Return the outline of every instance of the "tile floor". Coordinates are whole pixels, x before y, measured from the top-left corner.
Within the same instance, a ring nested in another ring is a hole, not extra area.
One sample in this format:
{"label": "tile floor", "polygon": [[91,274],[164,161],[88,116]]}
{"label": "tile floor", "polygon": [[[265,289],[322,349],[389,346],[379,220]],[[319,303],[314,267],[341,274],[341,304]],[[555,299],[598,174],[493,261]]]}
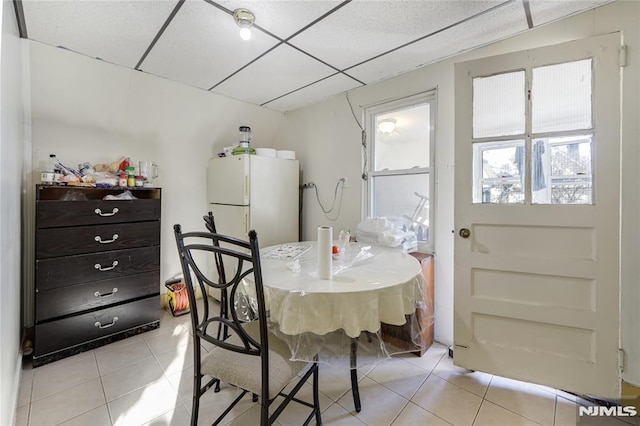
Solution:
{"label": "tile floor", "polygon": [[[20,426],[70,425],[86,426],[189,425],[191,405],[192,346],[188,314],[174,319],[167,311],[162,313],[161,328],[34,369],[26,361],[23,368],[15,425]],[[322,416],[324,425],[412,426],[416,425],[493,426],[576,426],[576,403],[586,403],[569,394],[545,387],[511,380],[478,372],[472,372],[453,366],[445,346],[435,344],[421,357],[409,354],[400,355],[361,371],[359,384],[363,408],[360,413],[355,413],[350,388],[349,376],[345,371],[321,365],[320,382]],[[209,392],[202,398],[200,419],[202,424],[210,424],[219,408],[235,395],[236,389],[224,385],[220,393]],[[233,410],[228,425],[257,425],[257,406],[247,398]],[[279,418],[279,425],[298,425],[308,412],[296,404],[290,404]],[[638,425],[636,418],[627,419],[606,418],[608,426]],[[310,385],[303,389],[303,396],[310,398]]]}

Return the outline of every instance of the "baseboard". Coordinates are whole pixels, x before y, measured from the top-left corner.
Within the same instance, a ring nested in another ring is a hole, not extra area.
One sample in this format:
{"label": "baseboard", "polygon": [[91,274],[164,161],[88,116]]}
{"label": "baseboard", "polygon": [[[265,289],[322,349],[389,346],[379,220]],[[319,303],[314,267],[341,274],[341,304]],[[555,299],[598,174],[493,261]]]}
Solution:
{"label": "baseboard", "polygon": [[[22,370],[22,362],[23,358],[20,352],[17,357],[16,363],[16,367],[12,389],[10,392],[9,398],[11,399],[9,405],[12,412],[8,413],[10,417],[6,419],[0,419],[0,424],[14,424],[18,407],[17,406]],[[4,422],[8,421],[8,423]]]}

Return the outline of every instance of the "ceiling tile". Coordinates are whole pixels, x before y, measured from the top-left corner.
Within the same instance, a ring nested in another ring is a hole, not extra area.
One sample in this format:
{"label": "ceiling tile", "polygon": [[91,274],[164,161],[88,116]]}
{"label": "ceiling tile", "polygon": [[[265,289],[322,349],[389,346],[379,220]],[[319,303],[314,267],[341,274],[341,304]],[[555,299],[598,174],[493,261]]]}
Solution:
{"label": "ceiling tile", "polygon": [[140,67],[144,71],[207,90],[278,43],[277,39],[254,30],[250,41],[240,39],[239,30],[231,15],[203,1],[186,1]]}
{"label": "ceiling tile", "polygon": [[62,46],[70,50],[117,64],[133,68],[137,63],[177,3],[170,1],[88,1],[72,0],[66,1],[55,0],[43,1],[23,0],[22,4],[29,38],[54,46]]}
{"label": "ceiling tile", "polygon": [[283,112],[289,111],[316,103],[340,93],[348,91],[361,85],[359,83],[343,74],[337,74],[332,76],[283,97],[270,102],[265,105],[268,108],[277,110]]}
{"label": "ceiling tile", "polygon": [[501,0],[457,1],[380,1],[356,0],[345,6],[291,40],[292,44],[337,67],[343,69],[395,48],[466,18],[500,4]]}
{"label": "ceiling tile", "polygon": [[[200,88],[252,103],[265,104],[270,108],[288,111],[357,87],[358,82],[342,74],[336,74],[336,69],[346,70],[348,75],[367,84],[393,76],[526,30],[523,0],[354,0],[350,2],[333,0],[186,0],[140,67],[143,71]],[[22,0],[28,34],[31,39],[131,68],[135,67],[179,0]],[[607,3],[612,0],[529,0],[534,24],[539,25]],[[274,36],[254,29],[251,41],[240,40],[239,30],[230,13],[237,7],[246,7],[256,14],[256,24]],[[285,39],[324,15],[324,18],[283,45],[278,38]],[[442,29],[442,31],[417,42],[412,42]],[[443,28],[465,21],[448,29]]]}
{"label": "ceiling tile", "polygon": [[393,76],[462,52],[515,34],[524,31],[528,28],[522,2],[511,2],[482,15],[386,55],[380,57],[348,70],[347,73],[364,82],[369,83]]}
{"label": "ceiling tile", "polygon": [[534,26],[538,26],[550,22],[554,21],[579,12],[591,9],[603,4],[611,2],[611,0],[571,0],[567,1],[549,0],[529,0],[533,24]]}
{"label": "ceiling tile", "polygon": [[282,95],[297,89],[334,73],[336,71],[312,58],[283,43],[271,52],[250,65],[218,86],[211,91],[230,97],[258,104],[262,104]]}
{"label": "ceiling tile", "polygon": [[232,11],[237,8],[246,8],[255,14],[255,24],[281,38],[285,39],[323,15],[341,3],[341,1],[325,1],[309,0],[305,1],[295,0],[222,0],[214,2]]}

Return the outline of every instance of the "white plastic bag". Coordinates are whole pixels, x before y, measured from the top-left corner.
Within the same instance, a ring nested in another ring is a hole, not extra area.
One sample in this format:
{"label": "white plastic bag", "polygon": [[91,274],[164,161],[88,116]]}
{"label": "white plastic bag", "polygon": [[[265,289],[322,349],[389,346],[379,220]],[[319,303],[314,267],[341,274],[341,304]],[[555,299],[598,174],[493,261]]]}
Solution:
{"label": "white plastic bag", "polygon": [[412,231],[404,231],[388,219],[384,217],[368,218],[359,223],[356,229],[357,240],[361,242],[378,244],[382,246],[391,247],[397,247],[411,243],[417,243],[416,233]]}

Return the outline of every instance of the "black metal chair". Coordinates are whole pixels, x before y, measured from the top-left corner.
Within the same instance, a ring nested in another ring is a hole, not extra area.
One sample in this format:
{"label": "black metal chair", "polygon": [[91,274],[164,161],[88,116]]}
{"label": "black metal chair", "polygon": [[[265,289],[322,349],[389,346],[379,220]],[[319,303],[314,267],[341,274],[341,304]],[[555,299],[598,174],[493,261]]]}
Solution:
{"label": "black metal chair", "polygon": [[[228,313],[229,307],[228,296],[226,288],[220,289],[220,317],[229,318]],[[214,259],[218,276],[220,282],[226,282],[224,264],[221,253],[214,253]],[[210,210],[203,218],[205,222],[205,226],[210,233],[217,234],[214,216]],[[227,327],[219,323],[217,337],[219,339],[225,339],[229,336]],[[214,239],[212,242],[214,246],[220,247],[219,240]],[[219,389],[219,385],[218,383],[216,390],[217,392]]]}
{"label": "black metal chair", "polygon": [[[271,425],[292,400],[313,409],[302,424],[307,425],[315,418],[317,425],[321,425],[318,391],[318,369],[317,356],[314,362],[291,361],[289,347],[268,331],[257,235],[252,229],[249,234],[249,242],[220,234],[209,232],[182,232],[180,225],[175,225],[174,230],[178,251],[191,305],[191,317],[194,345],[194,391],[192,405],[191,425],[197,425],[200,397],[219,380],[237,387],[243,391],[220,415],[212,425],[217,425],[248,392],[260,396],[260,426]],[[229,309],[228,317],[210,313],[208,304],[204,302],[202,312],[197,308],[195,290],[196,284],[204,296],[207,285],[227,292],[230,306],[234,306],[236,297],[247,297],[242,286],[251,285],[252,300],[257,309],[257,319],[252,321],[240,318],[235,309]],[[228,279],[223,275],[214,280],[207,276],[206,258],[211,255],[234,261],[226,262]],[[300,400],[295,395],[312,376],[313,403]],[[202,357],[201,346],[202,339],[215,346],[208,354]],[[221,325],[228,329],[229,336],[225,338],[215,331]],[[285,398],[270,414],[271,406],[279,395]],[[203,374],[214,378],[202,387]],[[296,383],[288,394],[282,391],[291,383]],[[236,265],[232,274],[228,268],[231,264]]]}

